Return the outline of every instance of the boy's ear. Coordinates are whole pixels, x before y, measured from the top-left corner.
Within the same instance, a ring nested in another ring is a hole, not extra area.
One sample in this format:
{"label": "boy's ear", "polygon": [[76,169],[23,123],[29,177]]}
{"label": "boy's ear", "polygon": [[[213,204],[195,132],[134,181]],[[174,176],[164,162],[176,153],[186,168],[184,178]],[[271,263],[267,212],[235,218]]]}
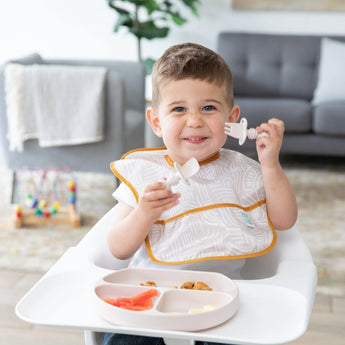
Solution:
{"label": "boy's ear", "polygon": [[153,131],[158,137],[162,137],[162,131],[160,126],[160,122],[159,118],[152,107],[148,107],[146,111],[146,118],[151,127]]}
{"label": "boy's ear", "polygon": [[229,116],[228,120],[229,122],[233,122],[235,123],[239,119],[240,113],[240,107],[236,105],[234,105],[231,110]]}

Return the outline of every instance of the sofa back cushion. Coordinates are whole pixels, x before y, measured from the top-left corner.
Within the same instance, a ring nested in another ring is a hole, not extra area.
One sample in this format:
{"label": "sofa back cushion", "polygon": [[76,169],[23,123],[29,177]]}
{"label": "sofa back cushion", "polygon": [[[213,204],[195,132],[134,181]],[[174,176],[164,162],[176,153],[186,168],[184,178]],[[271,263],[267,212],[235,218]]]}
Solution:
{"label": "sofa back cushion", "polygon": [[[217,46],[217,51],[227,62],[232,70],[234,82],[234,96],[300,98],[308,100],[312,99],[314,90],[317,83],[321,36],[283,35],[246,33],[222,32],[218,35]],[[341,40],[345,38],[335,38]]]}

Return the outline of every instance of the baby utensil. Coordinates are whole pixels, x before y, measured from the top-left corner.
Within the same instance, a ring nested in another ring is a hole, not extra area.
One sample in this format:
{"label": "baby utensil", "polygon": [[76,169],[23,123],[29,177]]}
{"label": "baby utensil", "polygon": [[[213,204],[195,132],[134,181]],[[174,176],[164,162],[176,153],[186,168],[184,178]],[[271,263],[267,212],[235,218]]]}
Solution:
{"label": "baby utensil", "polygon": [[200,167],[198,161],[194,158],[190,158],[182,167],[179,163],[175,162],[174,161],[174,166],[175,172],[165,181],[166,180],[162,181],[166,185],[166,189],[170,190],[173,185],[175,185],[181,180],[189,185],[188,179],[194,175],[198,172]]}
{"label": "baby utensil", "polygon": [[246,119],[247,118],[242,118],[240,122],[238,123],[225,122],[225,133],[228,135],[237,139],[239,139],[239,145],[243,145],[245,142],[247,137],[252,140],[256,139],[263,136],[268,136],[268,133],[264,132],[259,134],[258,133],[254,128],[247,129],[248,123]]}

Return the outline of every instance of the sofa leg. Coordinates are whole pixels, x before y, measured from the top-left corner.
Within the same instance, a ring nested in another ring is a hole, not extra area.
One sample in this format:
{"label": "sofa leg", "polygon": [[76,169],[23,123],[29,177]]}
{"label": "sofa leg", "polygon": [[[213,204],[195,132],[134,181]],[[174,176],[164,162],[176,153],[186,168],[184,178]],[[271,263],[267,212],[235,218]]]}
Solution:
{"label": "sofa leg", "polygon": [[13,170],[12,175],[12,186],[11,190],[10,203],[13,204],[15,203],[16,185],[16,180],[17,174],[16,170]]}

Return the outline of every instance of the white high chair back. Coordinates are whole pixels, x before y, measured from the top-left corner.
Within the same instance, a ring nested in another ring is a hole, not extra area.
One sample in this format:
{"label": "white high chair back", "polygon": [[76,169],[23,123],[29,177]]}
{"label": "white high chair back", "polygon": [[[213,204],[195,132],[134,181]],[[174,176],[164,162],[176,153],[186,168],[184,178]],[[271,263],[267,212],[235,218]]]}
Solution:
{"label": "white high chair back", "polygon": [[[316,269],[309,251],[296,227],[286,231],[277,231],[277,242],[274,248],[268,254],[255,258],[247,259],[246,263],[241,272],[244,280],[236,281],[239,286],[241,299],[241,286],[243,285],[246,289],[257,288],[258,284],[266,286],[268,290],[272,287],[277,286],[286,288],[290,292],[299,294],[303,302],[298,311],[300,319],[295,331],[295,338],[301,336],[307,328],[312,310],[316,290],[317,278]],[[107,232],[116,211],[116,206],[105,215],[83,239],[78,246],[90,252],[90,258],[96,266],[115,270],[127,267],[128,261],[121,261],[116,259],[111,255],[106,242]],[[103,333],[89,331],[85,331],[85,345],[101,345]],[[189,339],[168,339],[164,338],[167,345],[178,344],[194,344],[194,341]],[[286,299],[286,305],[290,310],[292,305],[288,305],[290,299]],[[280,312],[284,313],[284,309]]]}

